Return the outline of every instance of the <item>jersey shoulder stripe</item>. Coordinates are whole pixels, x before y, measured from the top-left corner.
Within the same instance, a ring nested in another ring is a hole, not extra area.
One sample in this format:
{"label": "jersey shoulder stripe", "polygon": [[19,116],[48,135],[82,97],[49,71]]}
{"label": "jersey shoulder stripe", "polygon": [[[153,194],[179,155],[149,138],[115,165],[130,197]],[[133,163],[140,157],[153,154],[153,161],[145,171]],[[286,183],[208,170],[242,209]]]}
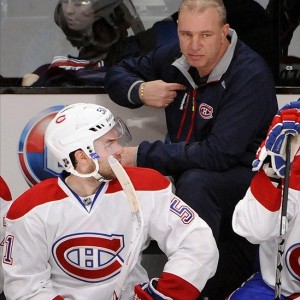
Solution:
{"label": "jersey shoulder stripe", "polygon": [[[170,181],[167,178],[157,171],[149,168],[135,167],[124,167],[125,170],[129,176],[136,191],[158,191],[166,188],[170,185]],[[110,193],[122,190],[122,188],[117,179],[110,182],[110,183],[106,193]]]}
{"label": "jersey shoulder stripe", "polygon": [[12,199],[11,193],[9,188],[8,186],[2,177],[0,175],[0,198],[1,198],[6,201],[11,201]]}
{"label": "jersey shoulder stripe", "polygon": [[291,169],[290,184],[290,188],[294,189],[299,191],[300,189],[300,157],[299,155],[295,157],[292,163]]}
{"label": "jersey shoulder stripe", "polygon": [[7,214],[7,219],[13,220],[19,218],[23,216],[37,206],[54,201],[61,200],[67,196],[65,192],[59,187],[58,182],[58,178],[52,178],[43,181],[35,185],[25,192],[14,201],[11,206]]}

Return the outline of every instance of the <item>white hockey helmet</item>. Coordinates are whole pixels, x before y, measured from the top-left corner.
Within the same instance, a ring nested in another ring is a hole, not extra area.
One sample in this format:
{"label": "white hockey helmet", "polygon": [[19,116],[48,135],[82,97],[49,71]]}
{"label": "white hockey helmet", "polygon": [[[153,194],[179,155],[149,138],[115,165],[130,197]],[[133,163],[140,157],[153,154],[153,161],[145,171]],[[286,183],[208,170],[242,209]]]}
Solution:
{"label": "white hockey helmet", "polygon": [[[115,118],[111,112],[106,108],[97,104],[77,103],[64,107],[50,122],[45,133],[45,143],[47,147],[53,154],[65,170],[80,177],[94,177],[98,180],[102,178],[98,173],[99,169],[98,159],[99,155],[95,150],[94,145],[94,141],[107,133],[114,128],[117,130],[119,143],[124,147],[131,139],[130,133],[124,122],[119,118]],[[96,167],[92,173],[86,174],[80,174],[75,170],[70,158],[70,153],[71,153],[79,149],[83,150],[94,162]]]}

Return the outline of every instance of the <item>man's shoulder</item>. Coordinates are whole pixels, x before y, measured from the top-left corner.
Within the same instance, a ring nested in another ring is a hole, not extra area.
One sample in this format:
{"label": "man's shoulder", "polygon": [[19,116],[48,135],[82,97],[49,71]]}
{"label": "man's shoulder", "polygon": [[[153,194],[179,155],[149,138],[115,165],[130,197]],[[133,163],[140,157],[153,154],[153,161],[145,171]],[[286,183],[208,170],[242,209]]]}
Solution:
{"label": "man's shoulder", "polygon": [[153,53],[156,58],[156,59],[160,57],[164,57],[168,58],[167,61],[169,60],[173,60],[181,56],[181,52],[180,48],[179,41],[175,40],[175,41],[170,42],[159,46],[154,49],[152,53]]}
{"label": "man's shoulder", "polygon": [[275,90],[274,78],[269,67],[264,59],[258,53],[253,50],[242,41],[238,40],[235,48],[235,52],[228,69],[224,74],[224,78],[228,85],[229,81],[230,83],[236,86],[240,86],[243,81],[255,85],[259,84],[269,86],[271,89],[274,85],[274,92]]}
{"label": "man's shoulder", "polygon": [[236,63],[236,65],[243,67],[247,66],[253,68],[261,68],[267,70],[268,70],[267,64],[266,62],[260,54],[248,46],[247,44],[240,40],[238,40],[236,46],[235,50],[236,54],[233,59]]}
{"label": "man's shoulder", "polygon": [[37,184],[26,191],[15,200],[12,204],[8,212],[7,217],[10,219],[16,219],[21,217],[36,207],[50,202],[60,200],[66,197],[65,192],[59,187],[57,178],[52,178],[43,181]]}

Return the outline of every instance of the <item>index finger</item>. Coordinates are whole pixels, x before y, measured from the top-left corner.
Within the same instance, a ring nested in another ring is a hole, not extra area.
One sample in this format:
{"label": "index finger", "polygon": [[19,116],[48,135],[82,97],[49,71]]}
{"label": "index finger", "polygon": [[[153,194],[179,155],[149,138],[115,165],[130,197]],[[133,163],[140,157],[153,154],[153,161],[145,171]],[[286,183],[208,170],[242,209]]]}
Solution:
{"label": "index finger", "polygon": [[176,83],[168,83],[168,88],[169,86],[170,90],[186,90],[186,86],[182,84]]}

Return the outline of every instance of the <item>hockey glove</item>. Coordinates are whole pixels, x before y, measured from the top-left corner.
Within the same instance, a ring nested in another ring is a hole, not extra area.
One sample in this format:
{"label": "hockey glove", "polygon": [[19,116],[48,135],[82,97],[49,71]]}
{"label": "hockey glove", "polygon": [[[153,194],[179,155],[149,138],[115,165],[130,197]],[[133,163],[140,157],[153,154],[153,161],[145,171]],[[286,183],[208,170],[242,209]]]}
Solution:
{"label": "hockey glove", "polygon": [[293,161],[295,155],[299,148],[300,144],[299,145],[300,140],[299,136],[300,132],[300,111],[296,108],[287,108],[289,109],[280,110],[279,114],[274,118],[272,123],[272,127],[266,139],[265,146],[269,155],[270,155],[272,167],[279,177],[283,178],[285,173],[286,157],[286,145],[287,135],[291,135],[294,136],[291,146],[291,161]]}
{"label": "hockey glove", "polygon": [[157,290],[156,291],[157,280],[159,279],[155,278],[148,283],[144,283],[136,286],[135,289],[135,300],[171,300],[173,299],[162,294]]}
{"label": "hockey glove", "polygon": [[294,108],[300,110],[300,98],[296,101],[294,101],[284,105],[278,112],[277,114],[280,114],[281,111],[288,109],[292,109]]}
{"label": "hockey glove", "polygon": [[300,97],[298,101],[291,102],[285,105],[278,111],[271,124],[268,131],[267,138],[261,144],[256,154],[256,158],[252,164],[252,171],[258,171],[265,163],[269,163],[272,159],[272,166],[277,175],[280,175],[282,178],[285,171],[285,150],[286,140],[285,138],[288,133],[295,136],[294,140],[292,144],[292,161],[299,146],[299,121],[300,101]]}
{"label": "hockey glove", "polygon": [[[282,121],[281,113],[289,109],[295,109],[300,110],[300,99],[299,97],[298,101],[291,102],[283,106],[277,113],[272,122],[272,123],[269,128],[266,140],[263,141],[257,151],[256,155],[256,159],[253,161],[252,166],[252,170],[254,171],[258,171],[264,164],[269,162],[268,157],[269,159],[269,155],[268,150],[270,150],[271,145],[275,143],[274,142],[275,136],[271,137],[271,140],[268,141],[268,144],[266,148],[266,142],[269,138],[270,133],[271,133],[275,126],[277,126],[277,133],[274,135],[278,134],[278,129],[280,133],[280,130],[284,128],[279,129],[282,124],[283,119]],[[276,164],[276,162],[281,165],[286,163],[285,162],[285,158],[280,164],[280,159],[278,156],[275,163],[275,158],[273,154],[273,164]],[[285,143],[285,144],[281,144],[281,148],[284,152],[286,141]],[[284,134],[281,138],[281,139],[283,143],[285,135]],[[280,137],[277,141],[277,146],[279,145]],[[279,173],[284,174],[284,169]],[[289,124],[285,123],[284,125],[287,127]],[[292,134],[291,130],[289,134]],[[284,155],[284,153],[281,154]],[[280,168],[280,166],[277,167]],[[287,118],[286,121],[288,120]]]}
{"label": "hockey glove", "polygon": [[256,153],[256,158],[252,163],[252,170],[254,171],[258,171],[262,167],[265,162],[266,159],[268,155],[267,150],[265,146],[265,139],[261,144]]}

